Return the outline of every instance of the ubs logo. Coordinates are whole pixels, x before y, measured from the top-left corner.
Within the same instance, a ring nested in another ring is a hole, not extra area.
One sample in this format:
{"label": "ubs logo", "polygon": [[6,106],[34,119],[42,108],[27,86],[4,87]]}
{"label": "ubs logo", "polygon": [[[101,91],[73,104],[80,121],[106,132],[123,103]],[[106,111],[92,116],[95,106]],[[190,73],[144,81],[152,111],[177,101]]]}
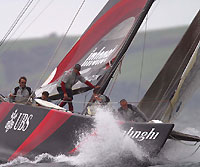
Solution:
{"label": "ubs logo", "polygon": [[13,130],[24,131],[26,131],[29,126],[30,122],[30,121],[33,117],[33,115],[31,114],[21,113],[17,113],[18,109],[17,109],[12,113],[11,118],[11,120],[10,120],[6,123],[5,128],[6,129],[5,132],[9,132],[7,131],[13,128]]}

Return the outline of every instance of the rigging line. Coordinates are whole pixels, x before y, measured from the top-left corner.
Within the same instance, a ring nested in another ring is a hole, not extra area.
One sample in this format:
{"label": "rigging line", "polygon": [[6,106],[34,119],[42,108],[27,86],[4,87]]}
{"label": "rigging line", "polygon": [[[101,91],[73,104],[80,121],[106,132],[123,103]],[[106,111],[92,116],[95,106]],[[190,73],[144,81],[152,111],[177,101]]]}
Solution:
{"label": "rigging line", "polygon": [[116,71],[112,78],[111,82],[110,80],[110,85],[109,83],[104,93],[102,94],[109,96],[110,96],[112,90],[114,86],[115,82],[117,78],[117,73],[119,72]]}
{"label": "rigging line", "polygon": [[83,108],[83,110],[86,106],[87,101],[86,103],[87,97],[89,94],[89,93],[90,92],[86,93],[84,99]]}
{"label": "rigging line", "polygon": [[125,38],[123,44],[122,42],[122,46],[119,51],[116,55],[116,58],[113,64],[113,66],[108,73],[105,73],[102,78],[98,83],[99,85],[100,83],[102,87],[100,91],[102,93],[104,92],[112,77],[115,72],[116,69],[119,64],[120,60],[124,57],[127,50],[135,36],[139,29],[148,12],[154,1],[155,0],[149,0],[144,7],[144,8],[140,13],[140,15],[138,11],[139,17],[135,16],[136,20],[130,29],[127,35],[126,34],[127,38]]}
{"label": "rigging line", "polygon": [[200,144],[196,149],[191,155],[191,156],[195,154],[198,150],[200,148]]}
{"label": "rigging line", "polygon": [[142,75],[143,71],[144,59],[144,55],[146,43],[146,39],[147,29],[148,13],[146,16],[145,22],[145,26],[144,39],[143,47],[142,54],[142,59],[141,63],[140,76],[139,84],[137,97],[137,101],[139,101],[140,89],[141,89]]}
{"label": "rigging line", "polygon": [[[124,53],[119,61],[117,63],[116,60],[117,58],[117,54],[114,58],[115,60],[114,61],[110,68],[112,68],[109,70],[113,71],[109,73],[107,77],[103,78],[102,82],[100,83],[103,83],[113,75],[115,74],[117,69],[121,62],[121,60],[123,60],[125,56],[125,53]],[[115,52],[114,54],[117,53],[121,52],[120,51],[124,45],[125,42],[126,44],[127,38],[126,40],[125,38],[119,47]],[[126,36],[126,37],[130,36],[130,30],[129,32]],[[116,62],[116,65],[114,69],[113,66],[115,62]],[[137,14],[140,15],[140,14],[141,13]]]}
{"label": "rigging line", "polygon": [[[45,12],[45,9],[46,11],[48,7],[52,4],[54,0],[51,0],[46,6],[45,8],[44,6],[44,8],[33,20],[24,30],[20,35],[19,33],[19,36],[14,40],[12,45],[9,45],[11,46],[6,49],[9,50],[18,40],[27,30],[41,15]],[[37,4],[33,7],[34,9]],[[38,1],[37,3],[39,3]]]}
{"label": "rigging line", "polygon": [[[187,146],[196,146],[199,141],[196,141],[195,144],[189,144],[185,143],[182,141],[170,135],[171,138],[177,142],[178,142]],[[189,155],[188,156],[177,159],[175,160],[181,160],[189,158],[195,154],[199,149],[200,147],[200,143],[197,148],[194,150],[196,151],[194,151]],[[171,162],[173,162],[172,160]]]}
{"label": "rigging line", "polygon": [[73,19],[71,23],[68,28],[63,37],[58,44],[57,48],[55,49],[54,53],[50,59],[44,71],[40,77],[40,78],[37,83],[34,90],[36,90],[36,89],[44,76],[47,71],[47,70],[55,57],[56,56],[58,51],[64,40],[69,31],[73,24],[80,11],[86,0],[83,0],[81,5],[80,6]]}
{"label": "rigging line", "polygon": [[117,80],[119,74],[121,69],[123,59],[122,58],[120,65],[116,68],[118,68],[118,70],[115,75],[113,83],[108,94],[108,96],[110,96],[113,89]]}
{"label": "rigging line", "polygon": [[172,136],[171,134],[170,136],[172,140],[173,138],[173,140],[178,142],[184,145],[189,146],[196,146],[199,141],[197,141],[193,144],[188,144],[184,142],[181,140],[177,139],[177,138]]}
{"label": "rigging line", "polygon": [[29,0],[24,7],[20,13],[17,17],[13,24],[11,26],[8,31],[2,39],[0,43],[0,46],[2,46],[4,42],[10,34],[15,27],[19,21],[23,16],[24,14],[32,3],[33,1],[34,0]]}
{"label": "rigging line", "polygon": [[[95,104],[93,102],[79,101],[73,100],[73,103],[76,104],[82,104],[86,106],[86,104],[89,104],[87,103],[91,104]],[[119,102],[117,101],[110,101],[109,104],[119,104]],[[72,101],[64,100],[60,99],[62,100],[58,100],[61,101],[66,102],[70,102]],[[87,94],[86,97],[88,96]],[[59,104],[59,103],[58,102],[58,104]]]}
{"label": "rigging line", "polygon": [[[111,92],[110,88],[111,90],[114,82],[113,80],[115,80],[116,75],[117,71],[116,73],[117,70],[116,70],[114,75],[113,75],[111,80],[103,94],[106,95],[110,96],[110,90]],[[108,92],[109,92],[109,93],[108,94]]]}
{"label": "rigging line", "polygon": [[[156,0],[154,1],[159,3],[155,4],[154,2],[155,6],[154,4],[148,13],[148,19],[150,19],[153,14],[156,10],[156,9],[158,6],[160,2],[160,0]],[[145,25],[146,24],[142,25],[140,29],[144,29],[143,28]],[[151,14],[150,12],[151,10]]]}
{"label": "rigging line", "polygon": [[[24,30],[14,41],[12,46],[11,44],[10,47],[6,49],[9,50],[18,40],[26,31],[41,15],[46,11],[44,10],[48,10],[46,9],[51,5],[54,0],[52,0],[45,6],[47,7],[43,7],[45,8],[38,14],[40,15],[37,15],[34,19]],[[38,4],[36,2],[36,4],[33,8]]]}
{"label": "rigging line", "polygon": [[[176,160],[180,161],[178,160],[183,160],[187,159],[191,157],[199,150],[200,146],[200,145],[194,150],[196,151],[194,151],[190,154],[184,157],[182,157],[175,160],[178,161]],[[174,162],[175,161],[169,160],[170,162]]]}
{"label": "rigging line", "polygon": [[[157,7],[160,2],[159,0],[158,2],[154,9],[157,8]],[[153,12],[149,15],[149,19],[153,13],[155,10],[153,10]],[[144,27],[142,25],[140,29]],[[125,55],[125,53],[122,58],[123,59]],[[139,16],[141,13],[138,13]],[[118,66],[118,65],[117,64],[117,66]],[[110,75],[109,74],[109,76],[110,76]],[[105,79],[104,78],[104,80],[105,80]]]}
{"label": "rigging line", "polygon": [[[4,47],[8,42],[14,35],[24,22],[32,12],[38,4],[40,1],[41,0],[38,0],[30,11],[21,22],[15,30],[10,36],[7,41],[4,42]],[[8,50],[16,43],[19,38],[20,37],[21,37],[23,33],[28,29],[26,27],[25,29],[14,41],[7,49],[6,48],[4,52],[6,52],[6,50]],[[30,26],[32,23],[31,21],[31,23]]]}

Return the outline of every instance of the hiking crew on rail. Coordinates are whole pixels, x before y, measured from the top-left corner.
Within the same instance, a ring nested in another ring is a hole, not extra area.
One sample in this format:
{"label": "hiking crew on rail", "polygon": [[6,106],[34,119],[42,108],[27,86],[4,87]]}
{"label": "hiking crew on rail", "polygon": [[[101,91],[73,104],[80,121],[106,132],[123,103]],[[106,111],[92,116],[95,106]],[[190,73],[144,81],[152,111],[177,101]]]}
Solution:
{"label": "hiking crew on rail", "polygon": [[105,96],[107,95],[101,94],[99,93],[100,87],[98,86],[96,86],[93,91],[93,96],[91,101],[87,107],[87,111],[86,114],[93,116],[95,115],[97,110],[96,109],[97,106],[101,106],[102,107],[108,104],[110,101],[109,97]]}
{"label": "hiking crew on rail", "polygon": [[31,93],[31,88],[26,86],[27,80],[27,78],[23,76],[24,77],[20,77],[19,82],[19,86],[15,87],[13,91],[9,96],[9,100],[12,102],[21,103],[27,103],[30,96],[31,96],[32,92]]}
{"label": "hiking crew on rail", "polygon": [[57,89],[62,99],[61,104],[60,102],[59,106],[62,107],[67,103],[68,103],[69,109],[69,111],[73,112],[73,103],[72,105],[73,95],[72,86],[76,84],[79,81],[86,84],[87,85],[92,88],[95,88],[95,86],[84,78],[80,73],[81,67],[81,65],[77,64],[76,64],[73,69],[72,71],[66,71],[62,78],[60,82],[58,82]]}
{"label": "hiking crew on rail", "polygon": [[144,122],[148,120],[147,119],[144,113],[137,108],[136,106],[129,104],[128,103],[125,99],[122,99],[120,102],[120,106],[121,106],[118,110],[119,114],[119,118],[122,119],[124,119],[126,121]]}

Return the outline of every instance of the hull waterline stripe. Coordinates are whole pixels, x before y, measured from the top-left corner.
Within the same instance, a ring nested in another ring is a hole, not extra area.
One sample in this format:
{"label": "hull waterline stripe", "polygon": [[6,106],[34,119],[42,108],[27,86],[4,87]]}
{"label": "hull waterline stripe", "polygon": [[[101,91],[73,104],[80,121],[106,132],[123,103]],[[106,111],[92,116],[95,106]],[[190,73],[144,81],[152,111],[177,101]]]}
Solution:
{"label": "hull waterline stripe", "polygon": [[2,102],[0,105],[0,123],[1,123],[10,111],[14,106],[16,104],[6,102]]}
{"label": "hull waterline stripe", "polygon": [[70,113],[61,113],[60,111],[54,110],[50,110],[49,112],[43,120],[38,126],[31,134],[18,148],[9,158],[8,161],[12,160],[18,156],[23,156],[30,152],[31,151],[44,141],[51,135],[66,121],[70,118],[72,114]]}

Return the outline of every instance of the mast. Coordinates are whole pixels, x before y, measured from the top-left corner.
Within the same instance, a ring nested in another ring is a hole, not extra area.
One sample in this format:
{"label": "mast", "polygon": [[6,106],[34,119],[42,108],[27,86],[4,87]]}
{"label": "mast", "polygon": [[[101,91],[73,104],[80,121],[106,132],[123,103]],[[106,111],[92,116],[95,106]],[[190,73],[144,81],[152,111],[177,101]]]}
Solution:
{"label": "mast", "polygon": [[[104,75],[99,81],[99,82],[96,84],[100,86],[99,93],[102,94],[103,94],[107,87],[116,70],[123,58],[125,53],[127,50],[141,25],[144,19],[152,5],[155,0],[148,0],[146,4],[143,9],[143,10],[136,21],[136,22],[130,31],[126,40],[123,44],[123,45],[120,50],[117,54],[112,66]],[[93,100],[93,95],[89,101],[89,102],[86,106],[87,109],[87,107]],[[87,113],[85,108],[84,111],[81,113],[83,114]]]}
{"label": "mast", "polygon": [[97,85],[101,86],[100,90],[99,91],[100,94],[103,94],[107,87],[116,70],[123,58],[125,53],[127,50],[141,25],[144,19],[152,5],[155,0],[148,0],[148,2],[146,4],[135,25],[131,30],[129,34],[129,36],[126,41],[123,45],[120,51],[119,51],[113,64],[109,71],[106,73],[105,74],[102,78],[98,83]]}

